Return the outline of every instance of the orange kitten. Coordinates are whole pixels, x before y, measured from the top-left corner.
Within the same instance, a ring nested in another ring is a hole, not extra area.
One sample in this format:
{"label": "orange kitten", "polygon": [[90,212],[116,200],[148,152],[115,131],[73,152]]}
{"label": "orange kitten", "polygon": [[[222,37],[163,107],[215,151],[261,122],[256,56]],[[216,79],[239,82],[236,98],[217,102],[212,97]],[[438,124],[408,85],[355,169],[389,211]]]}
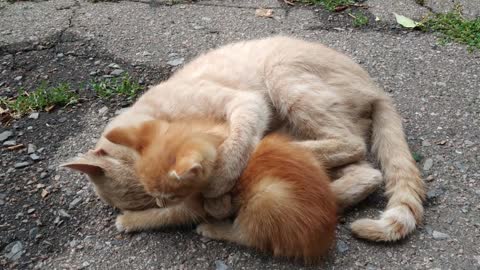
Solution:
{"label": "orange kitten", "polygon": [[[303,259],[307,262],[314,262],[327,252],[334,240],[336,221],[336,202],[330,187],[330,180],[325,170],[312,153],[304,148],[289,141],[286,137],[274,134],[266,137],[258,144],[241,176],[231,193],[235,211],[235,218],[233,222],[220,222],[199,224],[197,232],[207,237],[234,242],[272,253],[276,255]],[[197,121],[182,121],[170,123],[158,120],[146,122],[138,127],[115,128],[105,136],[113,142],[135,149],[141,155],[135,164],[135,169],[147,192],[156,198],[158,204],[166,208],[162,217],[158,212],[156,219],[162,219],[163,225],[191,223],[206,218],[206,214],[202,209],[203,200],[201,194],[208,186],[216,159],[218,148],[226,137],[213,131],[218,124],[203,120],[200,126],[196,125]],[[152,227],[152,217],[148,217],[142,226],[142,215],[135,215],[139,212],[126,212],[125,217],[131,213],[134,217],[121,219],[119,227],[136,230]],[[190,215],[190,219],[185,217],[187,211]],[[199,127],[204,124],[204,131]]]}

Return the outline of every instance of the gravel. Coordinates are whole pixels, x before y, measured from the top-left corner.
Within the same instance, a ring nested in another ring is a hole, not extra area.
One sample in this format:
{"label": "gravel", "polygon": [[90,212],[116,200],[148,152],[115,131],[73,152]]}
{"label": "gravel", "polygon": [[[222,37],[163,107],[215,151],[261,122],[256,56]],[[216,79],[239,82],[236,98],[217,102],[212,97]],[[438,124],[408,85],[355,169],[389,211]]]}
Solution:
{"label": "gravel", "polygon": [[[83,175],[59,168],[58,165],[93,147],[106,122],[97,112],[105,105],[114,113],[130,104],[122,99],[97,100],[79,85],[121,69],[148,87],[164,80],[171,71],[191,60],[196,54],[228,42],[277,34],[285,34],[322,42],[353,57],[393,99],[402,117],[411,150],[427,158],[418,164],[422,170],[428,158],[433,162],[423,170],[430,199],[426,204],[423,226],[402,242],[394,244],[375,244],[352,237],[348,227],[351,222],[362,217],[378,217],[386,204],[381,190],[343,215],[337,231],[338,239],[347,245],[348,250],[333,248],[322,269],[476,269],[480,266],[478,248],[480,191],[479,187],[478,130],[479,121],[478,90],[480,69],[478,52],[468,52],[464,46],[455,44],[439,45],[436,37],[429,33],[401,29],[394,21],[392,11],[416,19],[429,10],[417,6],[414,1],[368,0],[366,9],[350,9],[344,12],[329,13],[320,7],[289,7],[281,1],[271,0],[245,1],[195,1],[191,4],[159,5],[145,1],[92,2],[87,1],[58,0],[54,1],[16,1],[1,10],[5,34],[0,35],[1,95],[13,96],[21,83],[25,90],[36,89],[43,79],[52,85],[68,81],[81,97],[79,103],[65,108],[57,107],[34,120],[23,117],[0,129],[0,135],[7,130],[16,133],[0,141],[15,140],[26,145],[28,149],[0,150],[0,191],[6,195],[0,213],[0,241],[3,255],[10,253],[4,247],[19,240],[25,252],[16,262],[0,257],[0,269],[30,269],[37,265],[40,269],[132,269],[215,269],[218,260],[233,269],[309,269],[297,264],[229,243],[215,240],[203,241],[189,228],[169,229],[141,234],[119,234],[113,225],[118,212],[102,203]],[[373,25],[358,29],[350,26],[350,12],[365,12]],[[24,169],[14,170],[14,163],[30,161],[27,142],[43,147],[34,152],[42,158]],[[261,6],[274,9],[275,19],[255,18],[255,9]],[[434,240],[433,231],[448,233],[449,239]],[[39,228],[34,241],[30,234],[31,228]],[[77,197],[83,199],[73,208],[68,207]],[[75,239],[81,243],[71,250],[69,243]],[[38,183],[46,184],[43,188],[36,189]],[[35,212],[27,214],[29,208],[35,208]],[[479,1],[469,1],[472,7]],[[22,75],[20,82],[13,79]],[[374,20],[378,14],[380,22]]]}

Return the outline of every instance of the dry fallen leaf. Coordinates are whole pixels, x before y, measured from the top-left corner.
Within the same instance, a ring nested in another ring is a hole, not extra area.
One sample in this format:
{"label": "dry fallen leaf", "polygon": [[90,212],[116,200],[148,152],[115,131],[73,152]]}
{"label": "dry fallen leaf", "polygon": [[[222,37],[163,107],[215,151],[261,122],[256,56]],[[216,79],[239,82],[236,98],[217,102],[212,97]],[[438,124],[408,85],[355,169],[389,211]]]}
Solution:
{"label": "dry fallen leaf", "polygon": [[273,11],[272,9],[258,8],[260,9],[256,9],[255,14],[255,16],[260,17],[272,18],[273,16]]}
{"label": "dry fallen leaf", "polygon": [[341,6],[336,6],[334,10],[336,12],[340,12],[345,10],[349,8],[349,5],[339,5]]}

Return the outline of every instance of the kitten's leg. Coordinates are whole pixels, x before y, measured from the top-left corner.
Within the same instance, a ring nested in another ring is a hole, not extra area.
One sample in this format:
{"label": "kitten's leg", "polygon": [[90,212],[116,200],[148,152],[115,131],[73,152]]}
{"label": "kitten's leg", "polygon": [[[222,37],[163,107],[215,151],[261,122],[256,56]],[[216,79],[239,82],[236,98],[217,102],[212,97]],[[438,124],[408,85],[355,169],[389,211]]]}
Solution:
{"label": "kitten's leg", "polygon": [[200,222],[205,218],[205,211],[192,208],[190,208],[184,205],[177,206],[166,208],[156,208],[139,211],[125,211],[124,214],[117,216],[116,223],[117,230],[121,232],[130,232],[148,230],[161,228],[167,226],[193,224]]}
{"label": "kitten's leg", "polygon": [[241,237],[241,234],[234,224],[230,222],[217,222],[215,223],[203,223],[197,226],[196,232],[201,235],[205,237],[217,240],[222,240],[236,243],[246,245],[245,237]]}
{"label": "kitten's leg", "polygon": [[383,181],[382,175],[380,171],[374,168],[368,163],[365,161],[357,163],[345,166],[345,167],[333,170],[335,180],[331,184],[332,191],[334,192],[340,211],[341,211],[358,203],[379,188]]}

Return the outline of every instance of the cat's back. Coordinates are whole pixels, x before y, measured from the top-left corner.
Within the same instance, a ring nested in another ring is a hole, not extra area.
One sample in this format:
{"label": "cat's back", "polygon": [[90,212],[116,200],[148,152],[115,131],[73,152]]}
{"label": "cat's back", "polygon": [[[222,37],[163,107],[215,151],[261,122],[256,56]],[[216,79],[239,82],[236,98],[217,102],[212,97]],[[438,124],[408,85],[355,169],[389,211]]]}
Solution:
{"label": "cat's back", "polygon": [[[308,150],[295,143],[287,136],[279,134],[273,134],[265,137],[258,145],[254,152],[242,177],[246,181],[254,181],[268,175],[275,175],[282,179],[282,181],[289,182],[300,187],[303,185],[309,185],[313,182],[319,183],[327,189],[329,188],[330,179],[325,168],[323,166],[322,162],[317,159],[315,155]],[[332,194],[327,190],[326,195]]]}
{"label": "cat's back", "polygon": [[236,187],[234,194],[239,207],[238,222],[252,233],[248,235],[250,242],[264,250],[271,250],[275,255],[301,258],[307,261],[315,261],[325,254],[334,242],[336,222],[336,202],[330,187],[330,180],[325,170],[310,152],[291,142],[288,138],[278,135],[270,135],[261,141],[253,154]]}

